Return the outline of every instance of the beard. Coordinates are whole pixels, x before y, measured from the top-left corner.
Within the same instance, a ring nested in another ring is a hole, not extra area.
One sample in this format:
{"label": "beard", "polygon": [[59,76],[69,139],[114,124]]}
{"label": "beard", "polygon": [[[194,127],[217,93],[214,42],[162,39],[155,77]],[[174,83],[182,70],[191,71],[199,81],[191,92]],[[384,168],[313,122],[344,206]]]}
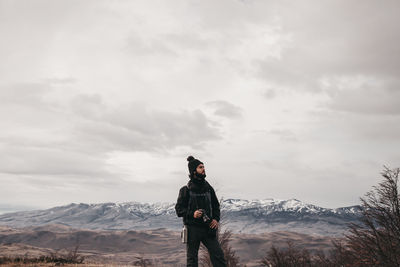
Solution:
{"label": "beard", "polygon": [[209,185],[207,181],[205,180],[206,174],[204,174],[195,172],[190,176],[190,180],[188,183],[188,188],[193,191],[198,193],[202,193],[206,192],[209,187]]}
{"label": "beard", "polygon": [[206,175],[204,172],[204,174],[202,173],[198,173],[196,172],[194,176],[195,179],[201,181],[203,181],[205,179]]}

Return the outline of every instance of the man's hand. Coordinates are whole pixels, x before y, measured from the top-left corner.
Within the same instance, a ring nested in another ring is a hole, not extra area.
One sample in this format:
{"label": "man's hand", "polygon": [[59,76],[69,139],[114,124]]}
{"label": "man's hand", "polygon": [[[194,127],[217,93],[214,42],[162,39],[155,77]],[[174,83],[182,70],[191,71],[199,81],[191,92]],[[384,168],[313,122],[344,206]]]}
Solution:
{"label": "man's hand", "polygon": [[218,222],[214,219],[213,219],[210,224],[210,228],[215,229],[219,228],[218,227]]}
{"label": "man's hand", "polygon": [[202,217],[202,211],[198,210],[197,209],[194,213],[194,217],[193,215],[194,218],[198,218]]}

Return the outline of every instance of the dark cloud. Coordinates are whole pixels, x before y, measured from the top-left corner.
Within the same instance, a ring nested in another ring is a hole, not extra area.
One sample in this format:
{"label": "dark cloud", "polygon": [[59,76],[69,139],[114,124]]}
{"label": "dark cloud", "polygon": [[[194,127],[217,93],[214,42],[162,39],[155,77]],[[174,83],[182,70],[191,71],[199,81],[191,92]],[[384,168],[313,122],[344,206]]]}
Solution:
{"label": "dark cloud", "polygon": [[[136,151],[155,151],[172,149],[178,146],[184,146],[199,147],[207,141],[222,139],[218,128],[214,127],[208,118],[200,110],[175,112],[153,109],[141,103],[134,103],[113,108],[109,107],[105,108],[98,96],[81,96],[73,102],[74,110],[79,113],[82,117],[75,125],[73,131],[73,137],[76,145],[84,144],[96,150],[100,149],[111,150]],[[79,106],[87,107],[88,111],[83,111]],[[79,101],[80,105],[76,106]],[[88,105],[83,104],[87,102]]]}
{"label": "dark cloud", "polygon": [[374,1],[366,1],[361,5],[356,1],[334,1],[322,2],[311,1],[291,4],[289,9],[286,2],[282,2],[275,7],[281,23],[281,30],[290,35],[290,41],[283,47],[280,58],[268,58],[254,61],[259,67],[257,75],[273,86],[282,87],[293,90],[299,90],[322,93],[320,79],[332,76],[350,76],[362,75],[374,77],[385,81],[398,77],[400,68],[400,31],[398,31],[398,13],[400,6],[396,1],[388,1],[383,4],[378,4]]}
{"label": "dark cloud", "polygon": [[219,100],[215,101],[207,102],[206,104],[214,108],[215,108],[214,114],[220,116],[232,119],[238,118],[242,116],[243,110],[243,109],[229,102],[221,100]]}
{"label": "dark cloud", "polygon": [[[364,81],[355,88],[330,89],[331,100],[328,103],[328,108],[333,110],[351,112],[369,115],[400,115],[400,106],[398,103],[398,99],[400,99],[400,91],[391,90],[389,86],[385,84],[377,84],[372,81]],[[399,89],[400,82],[397,87]],[[351,87],[351,84],[346,86]]]}
{"label": "dark cloud", "polygon": [[[57,176],[74,175],[90,177],[111,177],[115,175],[109,170],[107,162],[108,154],[114,151],[125,151],[129,152],[146,151],[167,152],[172,149],[182,146],[198,148],[209,141],[221,139],[219,129],[199,110],[183,110],[179,112],[173,112],[156,109],[140,103],[122,104],[116,107],[105,103],[99,94],[81,94],[72,98],[67,106],[61,106],[57,103],[45,99],[52,88],[48,86],[32,84],[26,84],[7,87],[1,91],[3,97],[1,101],[8,105],[2,105],[2,115],[7,114],[8,120],[4,116],[3,125],[5,129],[0,135],[0,144],[4,152],[0,157],[1,164],[0,172],[11,174],[52,175]],[[38,117],[32,121],[32,116]]]}

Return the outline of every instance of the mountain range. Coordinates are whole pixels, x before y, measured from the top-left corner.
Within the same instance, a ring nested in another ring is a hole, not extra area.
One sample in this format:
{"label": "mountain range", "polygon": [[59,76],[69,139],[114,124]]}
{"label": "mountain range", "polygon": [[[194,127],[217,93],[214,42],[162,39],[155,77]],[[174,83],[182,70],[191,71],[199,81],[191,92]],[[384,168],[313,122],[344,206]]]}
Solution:
{"label": "mountain range", "polygon": [[[358,222],[361,212],[361,206],[354,206],[332,209],[319,207],[314,205],[305,203],[295,199],[284,200],[266,199],[260,200],[226,199],[221,201],[221,223],[235,233],[241,233],[254,234],[266,232],[285,231],[293,231],[301,233],[331,236],[342,235],[347,229],[348,223]],[[175,203],[154,203],[125,202],[121,203],[78,204],[74,203],[43,210],[24,211],[2,214],[0,216],[0,224],[18,228],[51,224],[60,224],[79,229],[102,230],[142,230],[163,228],[176,231],[182,228],[182,219],[177,217],[175,213]]]}

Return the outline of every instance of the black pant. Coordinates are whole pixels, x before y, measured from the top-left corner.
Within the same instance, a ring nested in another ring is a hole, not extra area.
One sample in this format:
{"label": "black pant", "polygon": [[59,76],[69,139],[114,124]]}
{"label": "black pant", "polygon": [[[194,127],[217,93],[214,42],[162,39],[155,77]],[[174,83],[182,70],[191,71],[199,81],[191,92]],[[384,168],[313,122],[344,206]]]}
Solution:
{"label": "black pant", "polygon": [[187,267],[198,267],[198,252],[200,244],[200,240],[208,250],[213,267],[226,267],[226,263],[223,252],[217,239],[215,235],[210,234],[208,228],[196,226],[188,225],[188,231],[187,254]]}

